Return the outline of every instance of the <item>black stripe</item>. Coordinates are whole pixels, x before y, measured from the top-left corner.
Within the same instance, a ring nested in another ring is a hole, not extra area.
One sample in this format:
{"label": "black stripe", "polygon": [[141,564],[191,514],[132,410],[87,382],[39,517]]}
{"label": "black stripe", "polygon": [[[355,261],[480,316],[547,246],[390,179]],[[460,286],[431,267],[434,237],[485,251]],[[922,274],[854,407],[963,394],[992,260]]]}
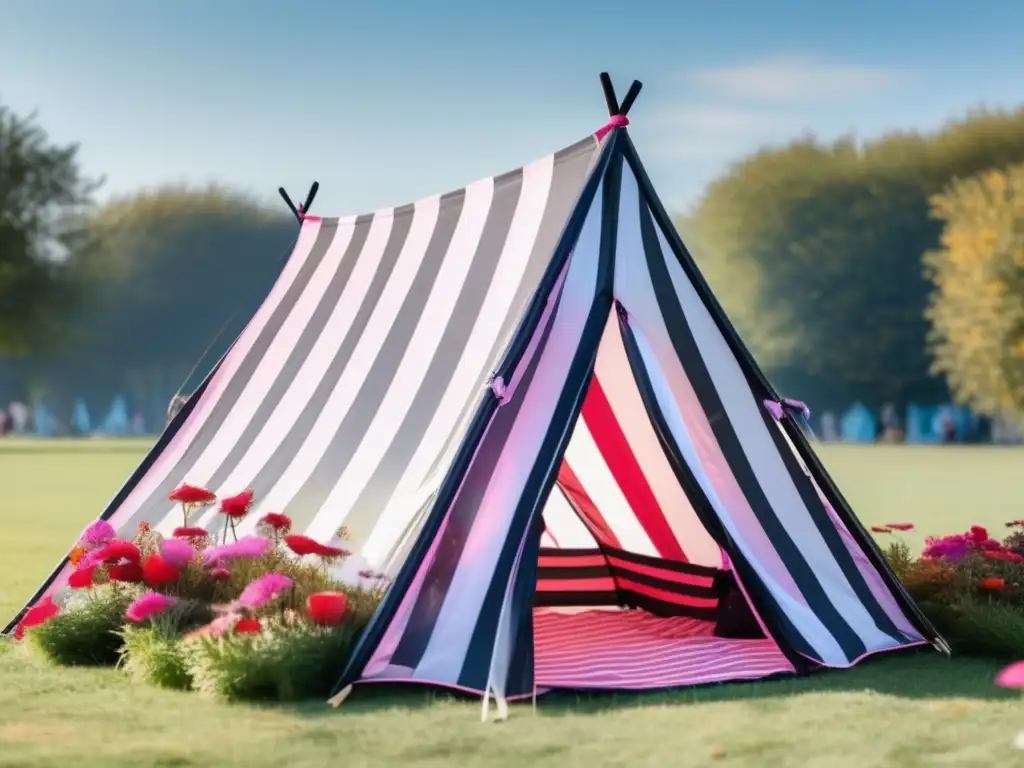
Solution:
{"label": "black stripe", "polygon": [[603,546],[599,548],[583,548],[563,549],[542,547],[539,554],[542,557],[569,559],[575,557],[600,555],[605,558],[612,556],[633,564],[642,565],[666,571],[715,578],[722,572],[718,568],[691,563],[668,560],[633,552],[610,546]]}
{"label": "black stripe", "polygon": [[120,531],[131,531],[133,536],[138,523],[144,520],[157,523],[174,510],[174,506],[168,499],[168,495],[179,483],[188,481],[188,473],[219,431],[261,363],[288,316],[300,300],[334,239],[337,228],[332,222],[321,222],[316,238],[306,259],[298,271],[294,280],[227,384],[223,393],[208,415],[174,467],[168,475],[121,527]]}
{"label": "black stripe", "polygon": [[[560,272],[560,266],[556,271],[557,260],[551,258],[561,240],[569,230],[571,215],[578,208],[577,203],[583,193],[597,143],[587,139],[555,154],[552,175],[547,194],[547,203],[525,268],[506,317],[476,378],[481,383],[501,365],[502,356],[510,346],[510,336],[521,331],[524,323],[528,321],[528,301],[541,285]],[[432,476],[445,456],[450,452],[453,442],[462,438],[475,401],[471,399],[467,402],[427,475]]]}
{"label": "black stripe", "polygon": [[683,458],[668,426],[647,372],[633,332],[628,323],[620,317],[619,327],[630,368],[650,421],[665,455],[698,518],[711,537],[727,554],[776,644],[798,672],[807,669],[807,663],[800,654],[815,659],[816,652],[797,630],[730,536],[697,480]]}
{"label": "black stripe", "polygon": [[[321,509],[341,476],[347,468],[378,413],[420,323],[432,291],[445,260],[463,209],[466,191],[460,190],[441,199],[437,219],[421,262],[388,332],[365,376],[359,384],[357,393],[323,455],[301,488],[294,496],[290,505],[297,530],[305,529]],[[369,510],[375,519],[380,510]],[[355,540],[353,546],[358,547],[362,542]]]}
{"label": "black stripe", "polygon": [[[475,453],[489,428],[497,410],[497,401],[490,391],[486,391],[480,399],[474,419],[467,431],[439,489],[431,512],[408,557],[349,657],[346,667],[332,691],[336,692],[358,679],[387,629],[447,516],[469,466],[475,458]],[[587,179],[577,205],[569,216],[567,224],[550,257],[547,270],[530,304],[546,304],[574,244],[609,157],[610,145],[606,145],[599,162]],[[538,328],[520,324],[515,333],[532,337]]]}
{"label": "black stripe", "polygon": [[270,417],[278,407],[319,339],[327,323],[339,304],[342,295],[349,282],[367,238],[372,219],[366,217],[355,222],[351,236],[335,272],[330,276],[328,285],[287,358],[277,377],[251,416],[238,440],[223,458],[216,471],[212,473],[208,486],[214,492],[235,493],[249,486],[231,489],[221,487],[253,444]]}
{"label": "black stripe", "polygon": [[[507,238],[522,188],[522,169],[500,181],[496,180],[492,199],[472,262],[454,301],[454,307],[428,367],[389,446],[345,519],[349,543],[357,549],[364,543],[380,520],[381,514],[391,499],[396,485],[420,446],[458,367],[470,337],[478,322],[485,298],[494,279],[504,243]],[[466,402],[475,402],[475,392]]]}
{"label": "black stripe", "polygon": [[817,576],[778,517],[767,498],[742,447],[693,336],[667,268],[645,198],[641,193],[639,197],[640,227],[647,267],[660,312],[677,357],[685,371],[732,473],[755,515],[810,607],[832,634],[849,661],[867,652],[864,643],[835,607]]}
{"label": "black stripe", "polygon": [[612,571],[608,566],[600,565],[598,566],[539,566],[537,577],[541,580],[582,579],[587,578],[612,578]]}
{"label": "black stripe", "polygon": [[[508,535],[498,560],[470,641],[459,679],[459,685],[478,690],[487,683],[497,628],[509,580],[515,579],[514,592],[522,594],[527,589],[520,581],[535,577],[535,569],[520,569],[513,574],[514,561],[523,537],[529,531],[534,531],[538,540],[530,545],[538,549],[542,528],[540,524],[529,525],[536,515],[540,515],[557,477],[558,468],[572,432],[571,427],[578,417],[595,362],[599,344],[613,301],[615,246],[618,218],[619,182],[622,167],[620,130],[607,146],[609,159],[604,172],[601,205],[601,229],[594,297],[549,426],[535,459],[510,523]],[[530,600],[514,606],[517,625],[520,620],[519,612],[531,610]],[[523,354],[512,345],[505,363],[515,363],[517,354]],[[531,581],[529,586],[531,594],[536,581]]]}
{"label": "black stripe", "polygon": [[[758,365],[742,340],[707,283],[672,223],[671,218],[660,201],[635,149],[627,135],[625,152],[636,177],[639,188],[648,198],[652,214],[664,234],[676,258],[693,285],[740,364],[755,390],[763,393],[765,398],[779,400],[780,396]],[[883,555],[876,540],[868,533],[831,477],[801,430],[791,419],[785,419],[783,426],[807,466],[840,519],[875,566],[899,605],[923,636],[933,641],[945,642],[911,597]]]}

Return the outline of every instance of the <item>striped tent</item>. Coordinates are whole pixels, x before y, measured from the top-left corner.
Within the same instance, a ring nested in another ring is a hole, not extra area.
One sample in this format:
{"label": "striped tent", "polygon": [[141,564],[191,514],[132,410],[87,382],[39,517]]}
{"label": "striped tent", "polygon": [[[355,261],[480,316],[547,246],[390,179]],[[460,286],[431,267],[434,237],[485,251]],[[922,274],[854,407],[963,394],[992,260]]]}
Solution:
{"label": "striped tent", "polygon": [[[299,532],[328,541],[344,526],[350,557],[343,577],[358,581],[367,570],[387,573],[392,583],[337,684],[338,702],[358,683],[418,682],[477,692],[499,704],[548,689],[645,689],[799,673],[818,667],[848,667],[869,654],[942,641],[913,604],[815,456],[795,418],[800,404],[780,398],[755,364],[717,303],[656,195],[625,128],[639,82],[620,105],[603,75],[611,121],[594,135],[516,170],[417,203],[344,219],[304,215],[294,250],[264,303],[102,515],[129,536],[141,520],[168,534],[179,518],[167,494],[183,481],[228,493],[251,487],[258,504],[238,534],[246,534],[263,511],[287,511]],[[35,596],[59,593],[71,569],[65,560]],[[214,528],[219,516],[210,511],[198,524]]]}

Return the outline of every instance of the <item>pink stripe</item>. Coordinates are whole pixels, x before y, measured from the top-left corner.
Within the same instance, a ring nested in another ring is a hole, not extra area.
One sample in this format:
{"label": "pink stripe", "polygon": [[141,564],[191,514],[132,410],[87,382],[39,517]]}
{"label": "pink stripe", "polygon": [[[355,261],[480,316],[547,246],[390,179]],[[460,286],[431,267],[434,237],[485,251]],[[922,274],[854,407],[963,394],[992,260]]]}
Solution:
{"label": "pink stripe", "polygon": [[613,592],[616,588],[616,581],[609,576],[604,578],[558,579],[541,579],[537,581],[536,592]]}
{"label": "pink stripe", "polygon": [[714,583],[714,577],[683,573],[672,570],[634,563],[611,554],[608,561],[617,568],[677,583],[706,588],[711,588]]}
{"label": "pink stripe", "polygon": [[566,568],[607,566],[607,561],[603,555],[599,554],[577,555],[547,555],[541,554],[538,559],[538,567]]}
{"label": "pink stripe", "polygon": [[710,636],[711,622],[656,618],[638,611],[620,612],[591,611],[571,615],[538,610],[535,614],[535,674],[537,686],[546,688],[647,689],[692,685],[729,680],[756,679],[775,674],[794,672],[792,666],[770,640],[732,640]]}

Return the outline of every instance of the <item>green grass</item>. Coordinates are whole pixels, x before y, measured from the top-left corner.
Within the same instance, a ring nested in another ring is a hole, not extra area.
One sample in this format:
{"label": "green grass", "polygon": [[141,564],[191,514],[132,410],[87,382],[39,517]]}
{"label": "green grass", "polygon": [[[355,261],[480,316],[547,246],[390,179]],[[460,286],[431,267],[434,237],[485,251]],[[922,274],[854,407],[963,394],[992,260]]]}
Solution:
{"label": "green grass", "polygon": [[[926,654],[872,660],[850,671],[823,672],[804,679],[754,684],[733,684],[667,694],[548,698],[540,701],[535,716],[528,705],[513,707],[510,722],[480,725],[478,703],[422,690],[361,692],[336,711],[319,702],[297,707],[258,708],[215,704],[193,695],[138,686],[115,670],[54,669],[39,665],[0,643],[0,766],[301,766],[479,766],[851,766],[1024,766],[1024,753],[1013,750],[1012,739],[1024,726],[1024,703],[991,684],[999,663]],[[146,444],[134,441],[40,442],[0,440],[0,614],[5,617],[18,609],[86,522],[95,517],[140,459]],[[973,523],[1000,527],[1005,519],[1024,517],[1018,482],[1024,451],[977,448],[828,447],[822,457],[866,523],[915,521],[923,534],[959,530]]]}

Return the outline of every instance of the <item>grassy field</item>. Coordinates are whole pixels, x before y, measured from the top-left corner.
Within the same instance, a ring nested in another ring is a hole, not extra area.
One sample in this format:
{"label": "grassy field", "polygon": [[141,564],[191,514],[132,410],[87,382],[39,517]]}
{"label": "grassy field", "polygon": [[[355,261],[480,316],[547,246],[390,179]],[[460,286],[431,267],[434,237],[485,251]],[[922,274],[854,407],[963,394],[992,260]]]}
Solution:
{"label": "grassy field", "polygon": [[[338,711],[318,702],[296,707],[225,706],[186,695],[133,686],[114,670],[53,670],[36,664],[0,643],[0,766],[319,766],[333,764],[348,766],[759,766],[1024,766],[1024,753],[1012,749],[1013,736],[1024,727],[1024,702],[992,686],[997,662],[945,658],[933,652],[876,660],[849,671],[825,672],[804,679],[756,684],[734,684],[667,694],[636,696],[554,697],[540,700],[536,716],[528,706],[513,707],[510,722],[480,725],[478,703],[422,691],[356,695]],[[95,517],[144,453],[144,442],[28,442],[0,441],[0,613],[5,618],[23,603],[86,522]],[[1021,450],[972,448],[828,447],[822,457],[866,523],[915,521],[921,536],[1024,517],[1018,480],[1024,460]]]}

